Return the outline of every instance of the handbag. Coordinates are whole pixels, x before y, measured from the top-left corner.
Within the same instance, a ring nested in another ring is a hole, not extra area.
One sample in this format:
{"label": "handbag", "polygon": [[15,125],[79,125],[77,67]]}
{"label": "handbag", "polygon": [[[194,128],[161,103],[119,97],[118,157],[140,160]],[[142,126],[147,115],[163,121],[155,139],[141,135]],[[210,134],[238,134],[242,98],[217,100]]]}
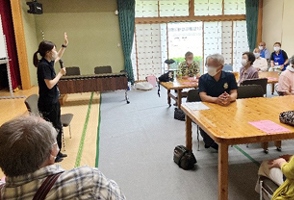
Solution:
{"label": "handbag", "polygon": [[198,162],[197,161],[194,155],[191,150],[188,150],[185,146],[181,145],[179,145],[175,147],[174,152],[173,159],[176,164],[181,168],[187,170],[194,169],[194,165]]}
{"label": "handbag", "polygon": [[174,113],[174,119],[176,119],[181,121],[185,121],[185,114],[181,109],[177,108],[175,108]]}
{"label": "handbag", "polygon": [[294,126],[294,110],[290,111],[287,111],[280,113],[279,118],[280,122],[286,124],[293,126]]}
{"label": "handbag", "polygon": [[173,82],[174,80],[174,71],[169,71],[163,74],[159,77],[158,78],[158,95],[160,98],[160,82]]}

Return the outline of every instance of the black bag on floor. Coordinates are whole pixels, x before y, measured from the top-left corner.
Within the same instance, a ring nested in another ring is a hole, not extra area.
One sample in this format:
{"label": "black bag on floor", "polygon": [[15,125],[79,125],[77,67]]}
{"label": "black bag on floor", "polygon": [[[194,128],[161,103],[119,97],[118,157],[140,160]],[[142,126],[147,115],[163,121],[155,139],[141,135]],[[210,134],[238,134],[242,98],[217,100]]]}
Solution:
{"label": "black bag on floor", "polygon": [[186,147],[182,145],[177,145],[174,150],[174,154],[173,159],[176,164],[181,168],[186,170],[193,169],[195,164],[196,163],[197,163],[196,159],[192,151],[188,150],[187,149]]}
{"label": "black bag on floor", "polygon": [[174,119],[181,120],[181,121],[185,121],[185,114],[181,109],[175,108],[174,113]]}

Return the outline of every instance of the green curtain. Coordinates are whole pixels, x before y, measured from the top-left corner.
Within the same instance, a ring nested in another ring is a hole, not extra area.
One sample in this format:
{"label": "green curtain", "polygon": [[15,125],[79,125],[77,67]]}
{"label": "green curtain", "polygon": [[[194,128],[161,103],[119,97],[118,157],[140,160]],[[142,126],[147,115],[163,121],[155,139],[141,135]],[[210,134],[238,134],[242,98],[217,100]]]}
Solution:
{"label": "green curtain", "polygon": [[246,0],[246,19],[247,33],[249,48],[251,52],[253,51],[256,46],[257,34],[258,20],[258,16],[259,0]]}
{"label": "green curtain", "polygon": [[122,46],[124,57],[124,68],[128,75],[128,81],[132,83],[133,85],[134,81],[133,68],[131,58],[131,54],[132,50],[134,33],[135,21],[135,0],[117,0],[119,21],[120,31]]}

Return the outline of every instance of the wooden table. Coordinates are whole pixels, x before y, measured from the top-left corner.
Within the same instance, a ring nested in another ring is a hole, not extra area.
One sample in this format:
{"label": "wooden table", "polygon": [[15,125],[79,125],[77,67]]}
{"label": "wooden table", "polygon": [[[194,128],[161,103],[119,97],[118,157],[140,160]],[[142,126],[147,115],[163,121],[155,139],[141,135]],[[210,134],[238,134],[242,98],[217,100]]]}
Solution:
{"label": "wooden table", "polygon": [[272,94],[274,94],[275,84],[278,83],[279,77],[280,72],[274,71],[269,71],[267,72],[259,72],[259,78],[267,78],[268,80],[268,84],[271,84],[272,86]]}
{"label": "wooden table", "polygon": [[[197,88],[198,86],[198,79],[194,79],[194,77],[193,77],[186,79],[182,79],[178,78],[176,79],[172,82],[160,82],[160,85],[167,89],[167,100],[170,107],[171,105],[171,98],[175,100],[179,109],[181,107],[182,99],[182,91],[183,89],[192,88]],[[171,90],[176,90],[177,92],[177,96],[173,95],[171,92]]]}
{"label": "wooden table", "polygon": [[[291,96],[281,96],[270,98],[261,98],[239,99],[226,107],[223,107],[216,104],[208,103],[203,103],[210,108],[209,110],[195,111],[190,110],[184,103],[181,108],[186,114],[186,147],[190,150],[192,150],[192,136],[191,121],[193,121],[197,124],[213,139],[219,144],[218,161],[218,200],[228,200],[228,145],[250,143],[257,143],[290,139],[294,139],[294,127],[283,124],[279,122],[279,115],[281,111],[293,110],[294,100],[294,96],[290,95]],[[253,121],[258,121],[261,120],[270,120],[290,130],[284,133],[268,134],[247,123]]]}

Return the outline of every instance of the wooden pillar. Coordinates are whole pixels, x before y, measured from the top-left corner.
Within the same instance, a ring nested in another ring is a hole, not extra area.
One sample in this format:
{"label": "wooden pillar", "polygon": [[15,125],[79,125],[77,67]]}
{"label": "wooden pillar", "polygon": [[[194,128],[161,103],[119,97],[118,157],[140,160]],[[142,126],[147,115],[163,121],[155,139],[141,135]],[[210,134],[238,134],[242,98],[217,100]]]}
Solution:
{"label": "wooden pillar", "polygon": [[31,87],[30,76],[28,64],[27,53],[25,39],[24,28],[22,16],[22,0],[10,0],[12,14],[14,31],[15,35],[16,46],[17,50],[18,62],[20,70],[21,81],[22,89],[30,89]]}
{"label": "wooden pillar", "polygon": [[260,43],[263,39],[262,38],[262,31],[263,15],[263,0],[259,0],[258,16],[258,20],[257,33],[257,37],[256,46],[260,45],[259,44],[259,41]]}
{"label": "wooden pillar", "polygon": [[195,16],[194,5],[194,0],[189,0],[189,15],[190,17],[194,17]]}

